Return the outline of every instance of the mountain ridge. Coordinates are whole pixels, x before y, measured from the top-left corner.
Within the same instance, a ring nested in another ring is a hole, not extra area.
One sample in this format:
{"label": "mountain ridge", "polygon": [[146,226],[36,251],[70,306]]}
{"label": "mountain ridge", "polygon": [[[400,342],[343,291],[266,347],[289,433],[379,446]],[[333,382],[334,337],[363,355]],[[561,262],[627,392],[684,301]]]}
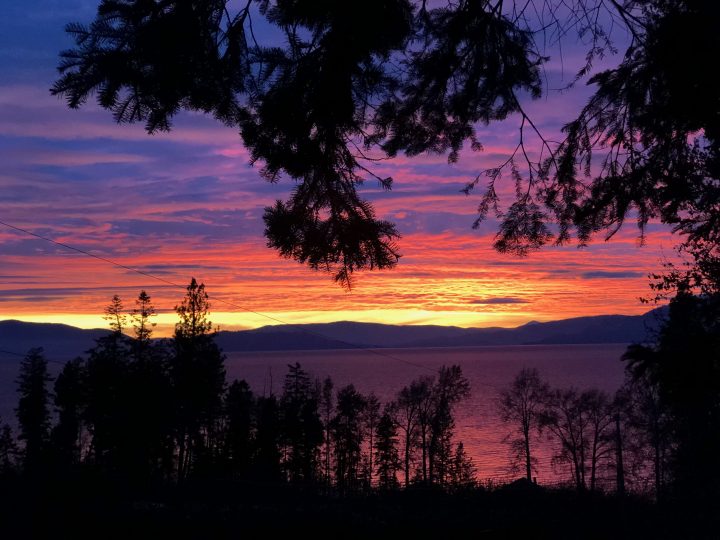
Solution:
{"label": "mountain ridge", "polygon": [[[579,317],[547,322],[530,322],[514,328],[487,327],[483,328],[468,328],[434,325],[413,325],[403,326],[347,321],[293,325],[267,326],[249,330],[231,331],[220,331],[216,338],[219,345],[226,352],[244,352],[378,348],[412,348],[576,344],[629,343],[648,341],[659,326],[667,308],[657,308],[642,315],[606,315]],[[57,323],[29,323],[13,320],[0,321],[0,350],[24,354],[30,347],[43,347],[49,359],[70,359],[82,354],[94,346],[95,340],[107,334],[108,330],[94,329],[88,330]]]}

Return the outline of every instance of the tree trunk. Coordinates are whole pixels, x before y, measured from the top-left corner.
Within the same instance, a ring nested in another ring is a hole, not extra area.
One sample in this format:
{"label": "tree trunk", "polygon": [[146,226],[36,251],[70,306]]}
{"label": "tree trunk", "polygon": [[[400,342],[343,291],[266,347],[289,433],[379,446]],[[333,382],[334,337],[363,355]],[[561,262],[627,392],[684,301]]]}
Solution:
{"label": "tree trunk", "polygon": [[598,440],[598,432],[596,431],[594,435],[592,448],[591,459],[591,469],[590,488],[591,492],[595,490],[596,482],[596,478],[597,462],[598,458],[597,454]]}
{"label": "tree trunk", "polygon": [[661,486],[662,488],[661,467],[661,458],[660,445],[658,441],[656,441],[654,446],[655,456],[654,462],[655,484],[656,500],[660,500]]}
{"label": "tree trunk", "polygon": [[532,483],[532,477],[531,456],[530,449],[529,432],[526,430],[524,430],[525,455],[526,467],[526,476],[528,481]]}
{"label": "tree trunk", "polygon": [[410,430],[406,431],[405,452],[404,460],[405,478],[405,488],[407,489],[409,486],[410,462]]}
{"label": "tree trunk", "polygon": [[625,480],[624,473],[623,450],[622,434],[620,427],[620,418],[619,414],[615,414],[615,431],[616,453],[616,490],[618,496],[625,496]]}
{"label": "tree trunk", "polygon": [[422,443],[422,471],[423,483],[427,483],[427,438],[426,429],[424,426],[422,429],[421,441]]}

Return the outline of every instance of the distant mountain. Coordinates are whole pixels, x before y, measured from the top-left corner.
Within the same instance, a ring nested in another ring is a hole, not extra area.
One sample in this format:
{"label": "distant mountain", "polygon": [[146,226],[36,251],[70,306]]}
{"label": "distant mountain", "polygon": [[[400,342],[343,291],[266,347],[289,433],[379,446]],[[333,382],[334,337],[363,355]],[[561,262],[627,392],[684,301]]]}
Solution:
{"label": "distant mountain", "polygon": [[428,325],[418,326],[400,326],[372,323],[342,322],[285,326],[268,326],[248,331],[220,332],[218,342],[225,351],[300,350],[370,348],[410,348],[558,344],[630,343],[648,341],[657,329],[665,313],[665,308],[660,308],[639,316],[612,315],[574,318],[544,323],[534,321],[516,328],[464,328]]}
{"label": "distant mountain", "polygon": [[63,324],[37,323],[31,323],[12,320],[0,321],[0,349],[23,354],[33,347],[43,347],[46,356],[50,359],[58,359],[63,360],[70,359],[83,353],[95,345],[95,340],[108,334],[108,330],[86,330]]}
{"label": "distant mountain", "polygon": [[[373,348],[410,348],[488,346],[539,344],[578,344],[643,342],[651,338],[666,310],[660,308],[639,316],[612,315],[574,318],[551,322],[532,322],[516,328],[464,328],[428,325],[420,326],[401,326],[343,321],[325,324],[270,326],[244,331],[221,331],[217,338],[218,343],[226,352],[245,351],[271,351]],[[83,330],[67,325],[12,321],[0,321],[0,349],[22,353],[33,347],[43,346],[48,358],[66,360],[81,354],[93,347],[96,339],[108,333],[104,330]]]}

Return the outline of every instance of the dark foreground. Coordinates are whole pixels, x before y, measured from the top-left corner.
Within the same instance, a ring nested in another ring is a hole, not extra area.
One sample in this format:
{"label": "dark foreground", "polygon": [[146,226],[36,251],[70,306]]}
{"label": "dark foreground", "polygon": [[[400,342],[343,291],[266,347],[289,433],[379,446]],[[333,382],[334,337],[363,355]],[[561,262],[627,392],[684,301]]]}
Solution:
{"label": "dark foreground", "polygon": [[409,534],[442,538],[457,537],[559,539],[718,538],[716,529],[693,518],[680,516],[676,508],[663,508],[644,500],[562,490],[550,490],[520,482],[496,489],[474,488],[450,494],[433,489],[412,488],[407,491],[341,497],[297,488],[263,485],[190,485],[167,492],[158,491],[141,498],[128,498],[101,485],[76,483],[72,492],[46,486],[38,490],[30,490],[27,483],[12,485],[7,483],[3,488],[0,538],[223,538],[258,537],[269,534],[306,532],[315,536],[346,538],[365,538],[391,535],[406,538]]}

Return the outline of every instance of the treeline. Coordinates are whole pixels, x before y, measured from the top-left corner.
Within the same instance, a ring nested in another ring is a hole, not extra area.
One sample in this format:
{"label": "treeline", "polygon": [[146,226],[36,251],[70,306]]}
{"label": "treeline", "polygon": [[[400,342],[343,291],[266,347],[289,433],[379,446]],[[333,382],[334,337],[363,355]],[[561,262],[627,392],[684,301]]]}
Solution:
{"label": "treeline", "polygon": [[[132,501],[141,493],[211,493],[195,488],[199,485],[230,486],[224,493],[236,493],[244,485],[252,495],[261,488],[274,495],[281,486],[319,495],[348,496],[411,494],[410,486],[422,486],[447,495],[458,492],[481,498],[483,489],[467,489],[477,484],[473,466],[456,434],[455,409],[470,393],[470,385],[458,366],[444,367],[431,376],[419,376],[386,403],[349,385],[337,389],[331,379],[316,380],[298,364],[289,365],[280,394],[256,395],[244,380],[227,381],[223,353],[215,343],[204,286],[192,280],[176,310],[179,318],[172,340],[152,340],[154,310],[150,298],[142,291],[128,316],[117,296],[105,311],[112,331],[84,356],[67,363],[52,382],[42,350],[31,350],[21,364],[18,381],[17,434],[6,424],[0,424],[0,478],[5,486],[35,486],[43,482],[71,490],[74,485],[89,485],[127,494]],[[716,523],[720,511],[720,333],[718,296],[679,294],[670,304],[668,317],[653,344],[631,346],[625,354],[627,382],[613,395],[601,391],[553,388],[533,369],[522,370],[497,398],[500,417],[507,422],[511,466],[523,472],[528,489],[539,490],[533,483],[538,455],[551,453],[556,473],[565,475],[577,496],[600,497],[599,492],[615,492],[629,505],[628,492],[652,494],[663,514],[682,513],[675,523]],[[12,487],[0,491],[12,498]],[[402,511],[412,515],[410,502]],[[493,501],[504,509],[502,497]],[[325,501],[315,507],[320,514]]]}
{"label": "treeline", "polygon": [[214,341],[214,331],[208,317],[209,302],[204,286],[193,279],[182,302],[175,308],[179,318],[172,340],[152,340],[154,310],[149,295],[141,291],[128,318],[120,298],[115,296],[104,313],[112,331],[85,356],[66,363],[53,383],[42,350],[32,349],[21,363],[18,381],[19,401],[16,410],[19,430],[17,442],[6,423],[0,433],[0,475],[37,479],[90,475],[123,486],[132,491],[209,480],[279,483],[315,487],[341,494],[393,489],[418,483],[440,486],[448,491],[474,484],[474,470],[461,442],[456,441],[454,412],[459,402],[468,396],[471,387],[458,366],[443,367],[433,376],[421,376],[399,391],[395,400],[382,404],[374,394],[362,394],[352,385],[336,388],[331,379],[315,380],[297,363],[288,366],[281,395],[255,395],[245,380],[226,381],[223,354]]}
{"label": "treeline", "polygon": [[554,465],[565,471],[579,492],[612,486],[622,495],[628,490],[652,494],[666,512],[683,512],[683,519],[703,523],[717,522],[720,511],[720,357],[720,293],[716,288],[702,295],[691,295],[687,288],[680,287],[669,305],[667,317],[652,343],[631,345],[623,356],[626,368],[626,383],[613,395],[596,390],[552,389],[535,370],[524,370],[517,375],[511,386],[501,393],[498,404],[502,418],[512,426],[512,434],[508,436],[513,464],[523,470],[529,480],[535,469],[538,444],[552,444]]}
{"label": "treeline", "polygon": [[506,439],[510,449],[510,469],[516,472],[521,470],[529,481],[533,478],[537,470],[539,449],[546,456],[550,454],[551,465],[558,474],[579,491],[614,491],[622,495],[628,491],[659,498],[667,487],[670,450],[672,446],[669,414],[657,391],[647,380],[629,377],[621,388],[612,394],[598,389],[553,388],[542,379],[537,369],[525,368],[518,373],[509,387],[501,392],[498,401],[498,409],[501,419],[512,428]]}

